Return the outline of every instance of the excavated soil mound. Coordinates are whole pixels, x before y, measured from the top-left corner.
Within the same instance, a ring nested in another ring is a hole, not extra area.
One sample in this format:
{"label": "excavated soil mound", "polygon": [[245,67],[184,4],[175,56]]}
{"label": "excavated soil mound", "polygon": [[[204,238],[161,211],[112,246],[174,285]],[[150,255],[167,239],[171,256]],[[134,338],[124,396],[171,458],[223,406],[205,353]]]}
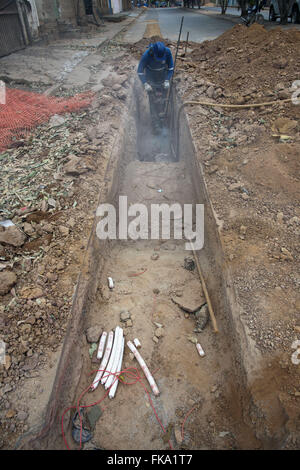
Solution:
{"label": "excavated soil mound", "polygon": [[249,87],[258,91],[274,90],[277,84],[282,82],[284,86],[291,86],[291,78],[297,77],[299,68],[300,54],[300,31],[295,29],[285,31],[278,27],[268,32],[263,26],[257,24],[247,28],[242,25],[237,25],[232,28],[213,41],[206,41],[194,48],[191,56],[192,62],[205,68],[204,62],[210,61],[210,65],[205,71],[206,77],[212,79],[231,93],[236,92],[244,93],[248,91]]}

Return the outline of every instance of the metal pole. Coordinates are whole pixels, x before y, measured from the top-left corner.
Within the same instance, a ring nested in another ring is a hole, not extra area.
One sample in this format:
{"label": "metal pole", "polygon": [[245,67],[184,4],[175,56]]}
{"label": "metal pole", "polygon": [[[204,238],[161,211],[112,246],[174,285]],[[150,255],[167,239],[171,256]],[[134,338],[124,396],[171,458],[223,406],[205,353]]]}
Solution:
{"label": "metal pole", "polygon": [[186,56],[187,46],[188,46],[189,32],[187,32],[186,44],[185,49],[185,53],[184,53]]}
{"label": "metal pole", "polygon": [[184,17],[184,15],[181,20],[181,22],[178,39],[177,44],[175,57],[174,64],[174,69],[173,74],[171,78],[171,81],[170,86],[168,91],[167,100],[165,111],[165,117],[167,116],[168,112],[170,98],[171,94],[171,90],[173,81],[173,76],[174,78],[176,64],[178,52],[180,41],[183,23]]}

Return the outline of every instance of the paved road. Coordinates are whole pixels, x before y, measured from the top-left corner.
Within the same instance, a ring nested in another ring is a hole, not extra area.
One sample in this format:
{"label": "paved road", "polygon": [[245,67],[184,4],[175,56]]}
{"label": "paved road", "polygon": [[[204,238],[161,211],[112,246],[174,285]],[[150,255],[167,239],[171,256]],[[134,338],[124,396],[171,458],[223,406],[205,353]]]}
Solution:
{"label": "paved road", "polygon": [[182,39],[186,38],[187,30],[190,33],[189,40],[199,43],[209,39],[214,39],[224,32],[232,27],[232,23],[227,20],[211,17],[207,15],[196,14],[179,8],[165,8],[163,9],[149,9],[138,19],[134,25],[125,36],[125,41],[132,42],[136,42],[142,38],[146,28],[147,23],[154,21],[158,21],[160,28],[163,37],[172,40],[177,40],[182,16],[184,16]]}

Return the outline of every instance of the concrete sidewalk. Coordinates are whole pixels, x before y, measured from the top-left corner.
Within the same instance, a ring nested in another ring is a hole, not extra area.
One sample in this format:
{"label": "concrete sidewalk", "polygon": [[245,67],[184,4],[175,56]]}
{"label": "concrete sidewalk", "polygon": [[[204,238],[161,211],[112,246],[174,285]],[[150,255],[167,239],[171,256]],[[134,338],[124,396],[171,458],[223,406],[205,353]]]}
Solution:
{"label": "concrete sidewalk", "polygon": [[40,92],[52,93],[63,84],[64,89],[90,89],[99,84],[104,76],[101,72],[101,57],[97,52],[110,40],[114,39],[119,33],[123,32],[136,21],[143,12],[134,10],[121,22],[115,23],[107,22],[97,30],[83,34],[79,34],[77,38],[65,38],[52,41],[47,45],[33,45],[4,57],[0,58],[0,79],[10,86],[18,86]]}
{"label": "concrete sidewalk", "polygon": [[[239,9],[236,7],[228,7],[226,11],[226,15],[236,17],[240,17],[241,15],[241,9]],[[221,8],[219,7],[213,7],[205,6],[200,8],[204,10],[205,11],[211,11],[212,13],[221,14]],[[264,17],[267,22],[269,18],[269,9],[267,8],[260,12]]]}

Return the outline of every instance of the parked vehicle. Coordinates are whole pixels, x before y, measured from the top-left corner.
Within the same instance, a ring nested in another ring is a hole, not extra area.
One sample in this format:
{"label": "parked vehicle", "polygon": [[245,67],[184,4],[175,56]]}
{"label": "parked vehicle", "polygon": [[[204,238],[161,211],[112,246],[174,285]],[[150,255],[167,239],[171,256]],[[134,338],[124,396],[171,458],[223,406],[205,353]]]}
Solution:
{"label": "parked vehicle", "polygon": [[[300,23],[300,0],[289,0],[289,5],[288,18],[291,18],[291,22],[294,23]],[[276,21],[278,17],[279,19],[280,17],[280,12],[278,2],[278,0],[271,0],[269,12],[269,21]]]}
{"label": "parked vehicle", "polygon": [[261,0],[261,1],[256,3],[253,7],[249,7],[248,10],[247,15],[246,17],[242,16],[241,19],[244,24],[249,27],[250,26],[254,23],[257,23],[263,25],[264,23],[264,18],[262,14],[260,12],[263,8],[265,4],[265,0]]}

